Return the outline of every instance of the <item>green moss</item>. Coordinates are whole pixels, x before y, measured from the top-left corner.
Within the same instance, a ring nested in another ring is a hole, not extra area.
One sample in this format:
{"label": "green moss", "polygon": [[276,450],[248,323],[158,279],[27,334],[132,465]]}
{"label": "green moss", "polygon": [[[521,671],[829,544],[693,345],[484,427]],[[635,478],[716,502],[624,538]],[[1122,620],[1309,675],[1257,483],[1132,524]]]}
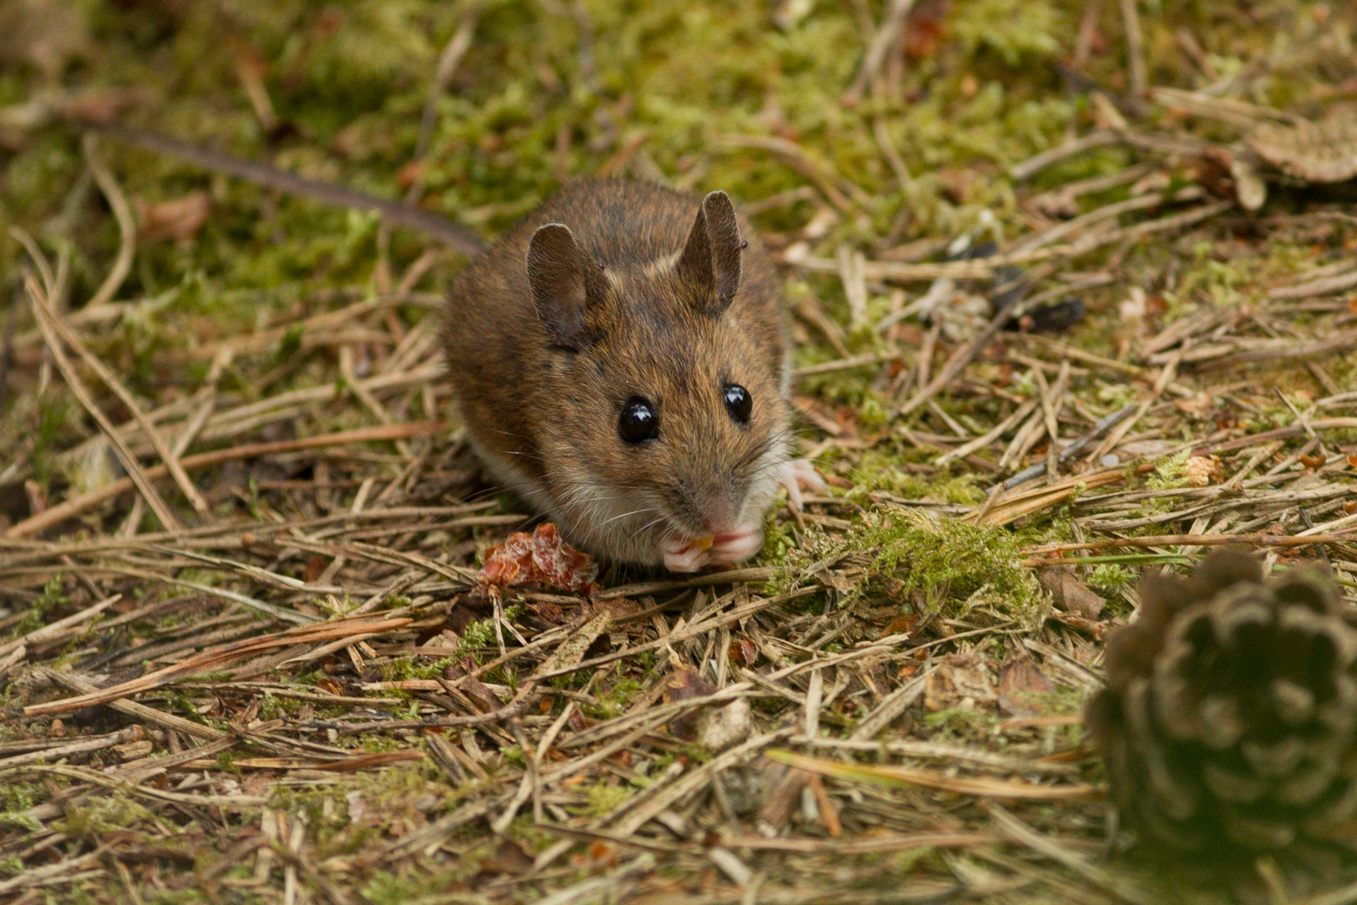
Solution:
{"label": "green moss", "polygon": [[852,474],[854,486],[847,495],[849,499],[868,506],[871,493],[884,491],[904,499],[963,505],[973,505],[983,502],[982,476],[974,474],[955,475],[948,472],[925,476],[901,468],[901,462],[923,457],[915,450],[906,450],[883,445],[866,451],[860,456]]}
{"label": "green moss", "polygon": [[595,696],[595,704],[583,707],[585,714],[591,717],[602,719],[611,719],[623,715],[634,702],[635,696],[644,690],[645,686],[634,678],[621,676],[621,665],[615,671],[616,677],[610,680],[610,684],[606,691]]}
{"label": "green moss", "polygon": [[1046,601],[1031,570],[1021,566],[1016,537],[1004,529],[947,518],[935,519],[914,511],[878,509],[869,512],[864,522],[837,539],[822,534],[808,539],[806,546],[787,557],[772,585],[775,592],[785,592],[810,581],[823,564],[837,560],[855,568],[853,587],[840,602],[842,606],[861,595],[910,605],[920,591],[925,612],[952,615],[979,608],[1030,627],[1040,623]]}
{"label": "green moss", "polygon": [[21,825],[36,831],[41,827],[30,818],[18,816],[23,812],[46,800],[49,796],[47,788],[36,780],[11,780],[0,785],[0,803],[4,804],[0,812],[0,824],[8,823]]}
{"label": "green moss", "polygon": [[411,679],[429,679],[441,677],[448,666],[456,662],[456,657],[445,657],[434,660],[421,660],[413,658],[398,658],[382,665],[382,671],[387,681],[399,681]]}
{"label": "green moss", "polygon": [[974,707],[958,707],[939,710],[925,715],[922,720],[923,725],[931,730],[930,737],[936,739],[942,734],[948,734],[962,738],[972,738],[987,734],[987,730],[994,721],[993,717]]}
{"label": "green moss", "polygon": [[610,814],[632,797],[636,790],[630,786],[619,784],[610,784],[605,779],[591,785],[585,790],[586,804],[583,816],[594,818],[599,818]]}
{"label": "green moss", "polygon": [[64,577],[62,573],[57,573],[47,580],[41,593],[30,606],[28,612],[13,631],[12,637],[21,637],[42,627],[50,622],[49,615],[54,609],[70,605],[71,599],[63,593]]}
{"label": "green moss", "polygon": [[1055,57],[1061,53],[1060,35],[1069,34],[1067,18],[1063,11],[1043,0],[973,0],[959,7],[953,25],[956,35],[967,50],[973,54],[983,49],[994,53],[1008,66],[1013,67]]}
{"label": "green moss", "polygon": [[63,819],[56,824],[62,832],[74,837],[91,836],[131,827],[145,820],[154,820],[153,815],[133,797],[122,794],[112,794],[107,796],[85,798],[79,804],[67,806]]}
{"label": "green moss", "polygon": [[1157,464],[1153,473],[1146,481],[1146,488],[1152,490],[1168,490],[1181,488],[1186,486],[1186,463],[1192,453],[1192,449],[1185,449],[1173,456],[1165,458]]}

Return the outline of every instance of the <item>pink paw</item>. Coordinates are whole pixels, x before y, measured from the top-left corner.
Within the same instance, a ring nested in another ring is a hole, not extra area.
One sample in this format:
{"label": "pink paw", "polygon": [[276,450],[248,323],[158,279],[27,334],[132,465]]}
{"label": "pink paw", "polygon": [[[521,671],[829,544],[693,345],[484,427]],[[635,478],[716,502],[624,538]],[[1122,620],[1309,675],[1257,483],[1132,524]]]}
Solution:
{"label": "pink paw", "polygon": [[709,564],[732,564],[745,561],[760,551],[763,543],[763,533],[760,527],[749,527],[711,538],[694,539],[672,534],[661,542],[664,566],[671,572],[682,573],[696,572]]}
{"label": "pink paw", "polygon": [[728,564],[743,562],[759,552],[763,545],[763,533],[759,527],[750,527],[730,534],[718,535],[709,552],[712,562]]}
{"label": "pink paw", "polygon": [[711,549],[713,545],[709,539],[698,540],[670,534],[661,541],[661,549],[665,568],[674,573],[689,573],[696,572],[711,561]]}
{"label": "pink paw", "polygon": [[798,510],[803,508],[802,490],[814,491],[823,490],[827,485],[815,470],[810,460],[805,458],[790,459],[783,467],[779,476],[779,484],[787,489],[790,502]]}

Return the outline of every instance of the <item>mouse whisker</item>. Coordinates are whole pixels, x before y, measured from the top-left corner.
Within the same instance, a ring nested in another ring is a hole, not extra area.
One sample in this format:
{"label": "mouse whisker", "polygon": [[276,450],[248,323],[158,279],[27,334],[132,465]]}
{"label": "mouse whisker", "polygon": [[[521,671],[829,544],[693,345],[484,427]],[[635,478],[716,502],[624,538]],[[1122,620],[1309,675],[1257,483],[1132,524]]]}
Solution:
{"label": "mouse whisker", "polygon": [[599,523],[600,524],[606,524],[624,518],[643,513],[657,511],[652,507],[643,507],[645,508],[636,509],[613,516]]}
{"label": "mouse whisker", "polygon": [[638,531],[638,533],[642,533],[663,522],[667,519],[667,515],[662,513],[658,517],[642,526]]}

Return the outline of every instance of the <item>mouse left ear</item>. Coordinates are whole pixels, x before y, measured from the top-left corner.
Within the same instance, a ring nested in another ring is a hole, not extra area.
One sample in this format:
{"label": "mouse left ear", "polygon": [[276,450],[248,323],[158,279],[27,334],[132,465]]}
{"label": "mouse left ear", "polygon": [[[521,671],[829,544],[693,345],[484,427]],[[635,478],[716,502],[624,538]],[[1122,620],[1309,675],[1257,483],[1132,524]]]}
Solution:
{"label": "mouse left ear", "polygon": [[693,289],[701,307],[713,314],[719,314],[729,307],[739,287],[741,276],[741,240],[735,211],[727,193],[715,190],[704,198],[685,246],[676,265],[679,276]]}

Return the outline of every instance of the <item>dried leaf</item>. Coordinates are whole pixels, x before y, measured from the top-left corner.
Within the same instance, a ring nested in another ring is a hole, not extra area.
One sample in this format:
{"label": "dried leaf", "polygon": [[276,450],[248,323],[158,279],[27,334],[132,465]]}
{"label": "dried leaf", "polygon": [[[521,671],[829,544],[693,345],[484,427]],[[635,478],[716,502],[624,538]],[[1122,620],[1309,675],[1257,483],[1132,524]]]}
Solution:
{"label": "dried leaf", "polygon": [[1307,182],[1328,183],[1342,182],[1357,176],[1357,119],[1338,116],[1317,123],[1304,121],[1291,126],[1267,124],[1258,126],[1248,138],[1249,145],[1264,159],[1287,175]]}
{"label": "dried leaf", "polygon": [[1219,456],[1191,456],[1184,462],[1183,469],[1185,483],[1192,487],[1206,487],[1223,479],[1222,463]]}
{"label": "dried leaf", "polygon": [[735,639],[731,649],[731,661],[746,668],[753,668],[758,656],[757,646],[750,638],[742,636]]}
{"label": "dried leaf", "polygon": [[[704,680],[697,671],[685,666],[677,668],[666,681],[663,696],[664,703],[674,703],[710,695],[717,690],[715,686]],[[700,710],[690,710],[669,723],[669,730],[675,737],[690,741],[695,741],[698,735]]]}
{"label": "dried leaf", "polygon": [[532,869],[534,859],[516,842],[509,838],[502,838],[493,857],[481,861],[480,868],[482,874],[507,874],[516,876],[526,873]]}
{"label": "dried leaf", "polygon": [[1105,605],[1105,600],[1093,591],[1067,567],[1041,569],[1038,577],[1043,588],[1051,595],[1054,605],[1060,610],[1091,620],[1097,618]]}
{"label": "dried leaf", "polygon": [[1003,710],[1014,716],[1038,716],[1044,711],[1042,697],[1056,691],[1056,684],[1043,673],[1038,665],[1032,658],[1023,656],[1010,661],[1001,668],[998,690],[998,703]]}
{"label": "dried leaf", "polygon": [[207,192],[192,192],[180,198],[154,204],[138,201],[137,206],[140,223],[140,237],[147,242],[171,238],[182,245],[191,243],[207,221],[211,211],[211,202]]}
{"label": "dried leaf", "polygon": [[972,709],[981,704],[995,702],[997,698],[992,677],[984,660],[975,653],[954,654],[941,658],[941,664],[925,679],[924,704],[929,711],[936,711],[959,707]]}

